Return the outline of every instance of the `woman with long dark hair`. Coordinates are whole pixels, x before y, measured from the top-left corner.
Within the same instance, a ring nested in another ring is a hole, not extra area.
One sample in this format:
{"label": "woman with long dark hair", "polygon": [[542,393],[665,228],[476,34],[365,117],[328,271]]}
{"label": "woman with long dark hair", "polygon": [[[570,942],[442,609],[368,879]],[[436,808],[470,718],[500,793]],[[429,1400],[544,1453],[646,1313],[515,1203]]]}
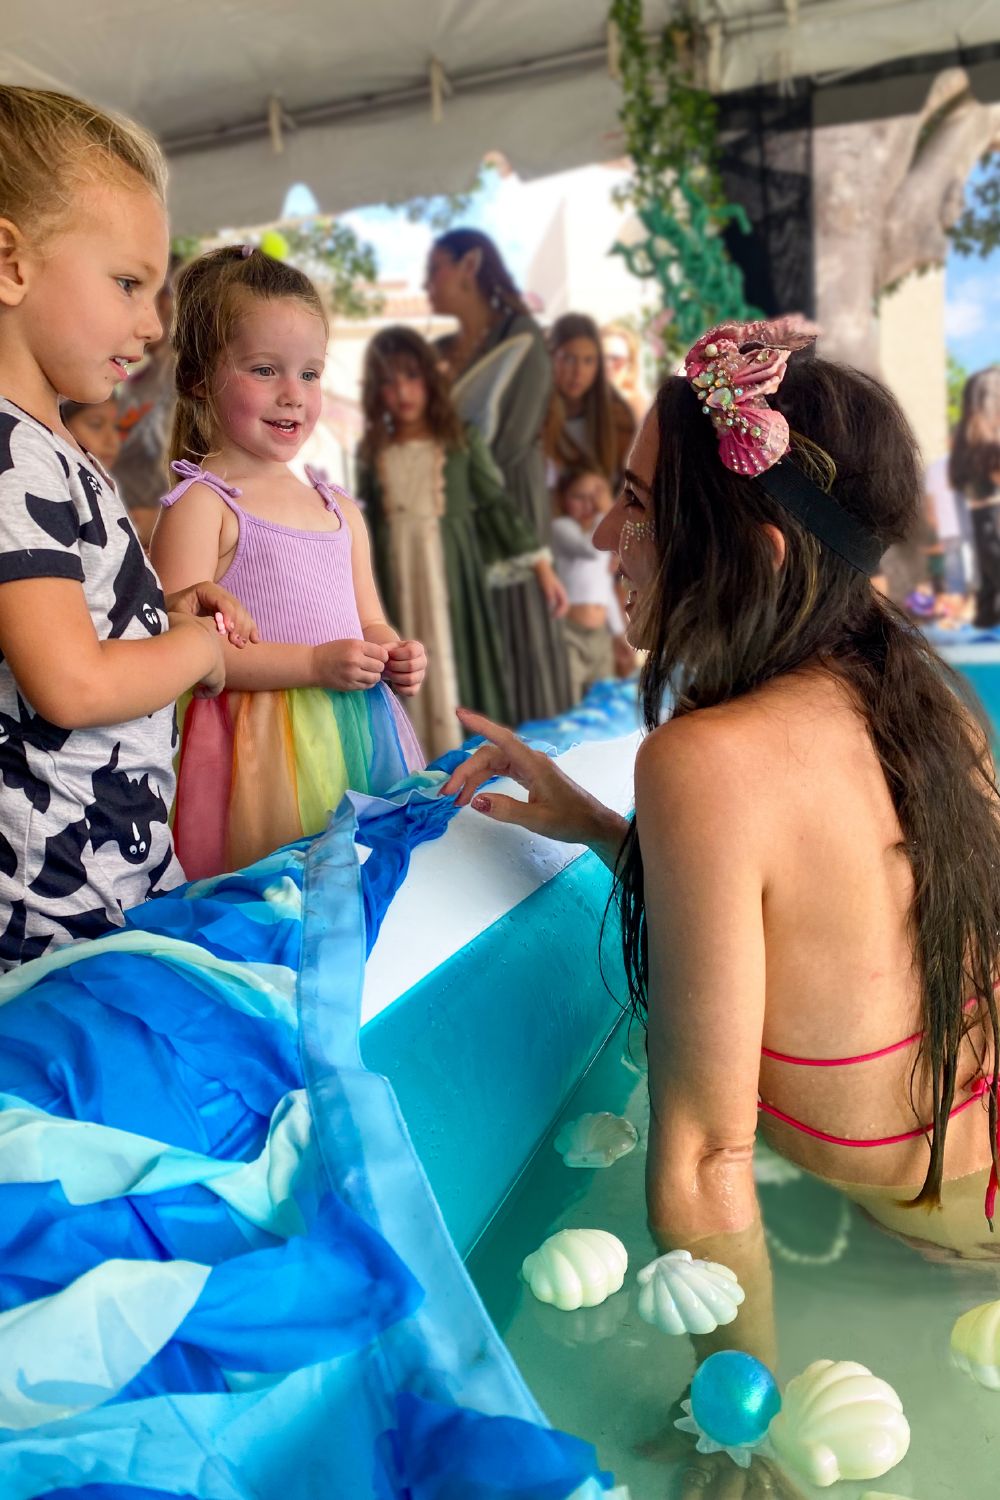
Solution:
{"label": "woman with long dark hair", "polygon": [[[758,1123],[771,1145],[809,1171],[835,1183],[886,1227],[936,1253],[996,1257],[991,1228],[996,1196],[998,1016],[994,988],[1000,966],[1000,833],[997,788],[985,729],[963,698],[961,683],[902,615],[873,590],[868,576],[884,547],[908,533],[921,500],[916,444],[895,401],[879,383],[855,371],[794,353],[788,330],[760,324],[717,328],[693,346],[684,376],[667,379],[635,439],[622,492],[594,542],[619,553],[630,582],[630,639],[649,652],[641,686],[647,735],[635,763],[635,821],[622,820],[566,779],[551,761],[471,715],[465,726],[491,738],[444,787],[492,818],[593,847],[615,872],[630,1000],[647,1027],[651,1113],[647,1181],[649,1225],[664,1245],[682,1245],[732,1266],[756,1295],[756,1313],[723,1332],[768,1357],[769,1281],[750,1156]],[[527,804],[477,789],[493,774],[511,774],[530,790]]]}
{"label": "woman with long dark hair", "polygon": [[969,514],[978,574],[976,597],[975,625],[989,629],[1000,623],[1000,367],[992,366],[973,374],[964,385],[961,418],[955,433],[949,469],[950,486],[964,499]]}
{"label": "woman with long dark hair", "polygon": [[[432,244],[425,287],[434,312],[455,316],[459,325],[457,332],[437,342],[461,417],[480,429],[500,470],[509,496],[544,548],[550,543],[551,512],[545,478],[542,432],[549,405],[552,376],[544,339],[493,242],[479,231],[465,228],[447,231]],[[555,716],[570,707],[571,693],[566,649],[556,617],[565,612],[565,602],[553,600],[548,607],[530,574],[512,575],[504,586],[494,589],[494,601],[510,672],[512,707],[516,722]]]}
{"label": "woman with long dark hair", "polygon": [[594,320],[585,314],[568,313],[556,320],[549,333],[548,342],[552,359],[555,388],[546,425],[545,440],[546,453],[561,472],[584,465],[596,465],[612,486],[617,486],[637,425],[630,407],[607,378],[599,330]]}

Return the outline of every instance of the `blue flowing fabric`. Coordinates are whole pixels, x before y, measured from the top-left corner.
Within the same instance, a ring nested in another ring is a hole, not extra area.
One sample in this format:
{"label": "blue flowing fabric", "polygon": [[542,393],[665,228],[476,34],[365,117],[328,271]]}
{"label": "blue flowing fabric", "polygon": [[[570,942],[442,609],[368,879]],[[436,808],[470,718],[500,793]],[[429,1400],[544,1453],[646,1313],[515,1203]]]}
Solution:
{"label": "blue flowing fabric", "polygon": [[[450,804],[412,787],[387,800],[348,796],[327,832],[226,877],[192,884],[127,914],[125,931],[59,951],[0,978],[0,1492],[6,1500],[270,1500],[365,1500],[554,1500],[597,1495],[610,1485],[588,1444],[549,1429],[480,1304],[441,1219],[387,1081],[364,1070],[357,1045],[364,962],[416,844],[441,835],[453,811]],[[355,843],[373,851],[362,867]]]}

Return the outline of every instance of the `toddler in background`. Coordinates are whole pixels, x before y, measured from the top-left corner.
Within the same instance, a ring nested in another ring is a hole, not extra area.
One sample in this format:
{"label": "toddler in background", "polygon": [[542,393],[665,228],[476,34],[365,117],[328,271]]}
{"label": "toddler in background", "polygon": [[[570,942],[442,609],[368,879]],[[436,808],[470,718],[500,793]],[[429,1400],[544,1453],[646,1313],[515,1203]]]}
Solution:
{"label": "toddler in background", "polygon": [[612,508],[613,500],[608,480],[597,466],[580,465],[560,475],[554,492],[557,514],[552,523],[552,548],[556,568],[569,596],[569,611],[564,622],[574,699],[578,702],[593,683],[613,676],[630,653],[625,637],[625,624],[613,585],[617,562],[593,546],[593,533],[601,518]]}
{"label": "toddler in background", "polygon": [[118,457],[122,441],[119,425],[119,407],[115,397],[111,396],[104,401],[92,404],[67,401],[61,402],[60,413],[64,425],[82,449],[98,461],[109,475]]}

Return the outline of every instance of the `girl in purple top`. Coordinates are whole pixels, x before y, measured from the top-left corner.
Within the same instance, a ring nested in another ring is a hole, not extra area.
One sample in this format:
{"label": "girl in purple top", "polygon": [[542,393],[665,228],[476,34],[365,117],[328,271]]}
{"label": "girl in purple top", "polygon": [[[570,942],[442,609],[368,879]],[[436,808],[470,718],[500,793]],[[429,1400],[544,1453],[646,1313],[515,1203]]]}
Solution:
{"label": "girl in purple top", "polygon": [[318,421],[328,326],[319,296],[305,275],[255,249],[227,246],[192,261],[178,279],[174,337],[178,399],[171,444],[172,467],[182,480],[166,497],[152,545],[155,564],[171,589],[203,575],[218,579],[256,615],[261,642],[245,652],[227,651],[227,690],[209,711],[201,700],[191,701],[184,720],[174,820],[175,842],[189,876],[200,877],[241,866],[292,840],[320,831],[347,788],[378,794],[424,761],[399,699],[418,692],[427,667],[424,649],[418,641],[402,641],[386,621],[373,578],[366,528],[353,500],[310,473],[305,485],[287,467]]}

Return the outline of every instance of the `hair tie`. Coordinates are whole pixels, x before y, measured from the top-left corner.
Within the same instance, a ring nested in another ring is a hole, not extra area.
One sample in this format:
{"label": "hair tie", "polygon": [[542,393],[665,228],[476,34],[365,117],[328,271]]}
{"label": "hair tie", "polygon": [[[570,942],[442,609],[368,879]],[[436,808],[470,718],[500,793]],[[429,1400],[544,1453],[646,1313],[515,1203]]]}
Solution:
{"label": "hair tie", "polygon": [[248,259],[252,254],[255,247],[251,244],[245,243],[240,246],[240,254],[243,259]]}

